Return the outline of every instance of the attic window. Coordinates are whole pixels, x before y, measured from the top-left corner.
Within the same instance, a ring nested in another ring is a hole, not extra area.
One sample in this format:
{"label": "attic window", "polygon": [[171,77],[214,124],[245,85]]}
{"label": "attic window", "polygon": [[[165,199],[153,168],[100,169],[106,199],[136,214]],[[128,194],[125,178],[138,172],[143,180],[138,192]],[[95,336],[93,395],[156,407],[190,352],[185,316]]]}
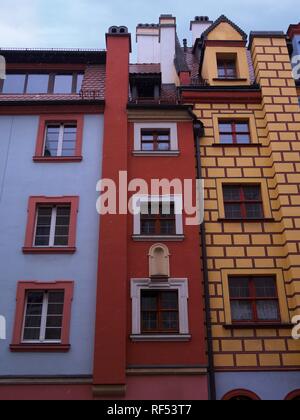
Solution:
{"label": "attic window", "polygon": [[223,79],[235,79],[238,77],[237,72],[237,58],[236,54],[222,55],[224,54],[220,55],[217,55],[217,60],[218,78]]}

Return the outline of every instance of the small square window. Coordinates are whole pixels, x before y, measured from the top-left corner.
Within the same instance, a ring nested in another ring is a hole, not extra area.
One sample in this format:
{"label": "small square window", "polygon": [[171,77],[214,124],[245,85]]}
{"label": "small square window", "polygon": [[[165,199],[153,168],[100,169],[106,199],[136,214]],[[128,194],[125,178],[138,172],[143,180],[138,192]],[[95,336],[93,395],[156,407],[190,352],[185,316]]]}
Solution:
{"label": "small square window", "polygon": [[223,144],[251,144],[251,135],[250,130],[249,121],[243,121],[235,120],[229,121],[219,120],[219,126],[220,142]]}
{"label": "small square window", "polygon": [[258,185],[223,185],[223,194],[225,211],[225,215],[226,219],[257,220],[264,218],[264,214],[261,190],[261,187]]}
{"label": "small square window", "polygon": [[217,59],[218,77],[222,79],[236,79],[237,77],[237,61],[236,63],[237,58],[235,57],[226,57],[221,55],[217,57]]}

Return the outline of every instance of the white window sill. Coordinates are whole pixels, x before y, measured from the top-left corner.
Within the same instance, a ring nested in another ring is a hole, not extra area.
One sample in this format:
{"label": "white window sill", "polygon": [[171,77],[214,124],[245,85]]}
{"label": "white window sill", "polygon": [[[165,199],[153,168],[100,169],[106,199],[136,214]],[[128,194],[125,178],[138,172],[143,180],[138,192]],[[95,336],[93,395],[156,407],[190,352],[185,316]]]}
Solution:
{"label": "white window sill", "polygon": [[134,241],[141,242],[149,242],[158,241],[169,242],[184,241],[185,237],[184,235],[153,235],[155,236],[147,235],[133,235],[132,238]]}
{"label": "white window sill", "polygon": [[133,156],[140,157],[167,157],[169,156],[176,157],[180,155],[180,151],[178,150],[172,150],[170,151],[134,151],[132,152]]}
{"label": "white window sill", "polygon": [[164,334],[158,335],[131,335],[130,337],[133,342],[187,342],[191,340],[191,335],[187,334],[178,334],[172,335]]}

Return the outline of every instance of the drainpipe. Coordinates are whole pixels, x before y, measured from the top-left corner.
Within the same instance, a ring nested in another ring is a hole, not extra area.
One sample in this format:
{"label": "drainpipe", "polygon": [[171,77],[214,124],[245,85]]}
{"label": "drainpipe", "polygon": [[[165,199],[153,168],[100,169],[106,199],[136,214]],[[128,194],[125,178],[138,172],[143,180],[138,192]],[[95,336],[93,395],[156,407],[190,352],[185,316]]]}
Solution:
{"label": "drainpipe", "polygon": [[[209,400],[216,401],[216,394],[215,371],[214,365],[213,342],[211,314],[210,295],[207,258],[206,235],[206,226],[204,220],[200,228],[200,233],[202,252],[202,261],[204,280],[205,304],[205,311],[207,339],[208,365],[208,382]],[[201,157],[200,140],[204,135],[204,127],[202,122],[201,122],[190,108],[190,114],[193,119],[193,123],[195,144],[197,168],[197,179],[202,179],[202,166]]]}

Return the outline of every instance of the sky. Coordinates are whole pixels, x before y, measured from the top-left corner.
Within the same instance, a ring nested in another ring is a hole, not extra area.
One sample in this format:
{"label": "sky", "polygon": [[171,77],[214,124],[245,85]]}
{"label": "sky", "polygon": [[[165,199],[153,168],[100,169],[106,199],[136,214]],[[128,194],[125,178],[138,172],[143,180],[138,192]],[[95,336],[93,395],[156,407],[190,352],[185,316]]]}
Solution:
{"label": "sky", "polygon": [[[203,2],[199,0],[130,0],[126,1],[122,0],[0,0],[0,47],[33,48],[105,48],[105,34],[109,26],[116,25],[127,25],[131,33],[134,34],[137,23],[158,23],[159,14],[171,13],[177,17],[179,39],[187,38],[190,42],[189,22],[197,15],[209,16],[213,21],[223,13],[248,33],[252,30],[287,30],[290,23],[298,23],[300,19],[299,6],[299,0],[286,0],[278,2],[271,0],[211,0]],[[133,35],[133,45],[136,39]]]}

